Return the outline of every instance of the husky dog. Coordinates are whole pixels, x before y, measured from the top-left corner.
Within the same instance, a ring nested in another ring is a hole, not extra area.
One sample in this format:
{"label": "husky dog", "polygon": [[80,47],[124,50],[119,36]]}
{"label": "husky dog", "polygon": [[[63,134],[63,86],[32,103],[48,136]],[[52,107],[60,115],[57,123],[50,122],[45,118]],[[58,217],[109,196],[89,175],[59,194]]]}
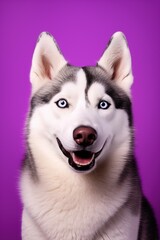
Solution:
{"label": "husky dog", "polygon": [[26,136],[27,150],[23,165],[21,177],[21,193],[24,206],[22,221],[22,240],[158,240],[158,235],[154,215],[148,202],[143,195],[134,155],[134,141],[131,98],[130,89],[133,81],[130,52],[124,35],[120,32],[115,33],[110,40],[106,49],[95,67],[78,67],[72,66],[66,62],[52,36],[44,31],[39,38],[33,56],[30,77],[32,85],[31,103],[26,126]]}

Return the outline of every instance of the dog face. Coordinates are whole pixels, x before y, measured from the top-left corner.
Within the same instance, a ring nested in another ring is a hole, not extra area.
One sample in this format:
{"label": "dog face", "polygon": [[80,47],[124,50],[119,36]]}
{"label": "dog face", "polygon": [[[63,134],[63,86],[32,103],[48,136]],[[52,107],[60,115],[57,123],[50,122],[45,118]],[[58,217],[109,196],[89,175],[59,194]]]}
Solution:
{"label": "dog face", "polygon": [[82,67],[82,68],[71,66],[64,59],[51,35],[46,33],[42,33],[37,44],[33,57],[31,71],[32,92],[31,107],[30,115],[32,115],[29,128],[37,134],[52,146],[54,151],[68,164],[75,170],[79,172],[88,172],[93,170],[99,162],[105,161],[106,157],[112,154],[117,149],[130,141],[131,134],[130,132],[132,124],[130,94],[130,87],[133,80],[131,68],[131,62],[130,53],[123,33],[117,33],[113,35],[106,50],[98,63],[96,67]]}

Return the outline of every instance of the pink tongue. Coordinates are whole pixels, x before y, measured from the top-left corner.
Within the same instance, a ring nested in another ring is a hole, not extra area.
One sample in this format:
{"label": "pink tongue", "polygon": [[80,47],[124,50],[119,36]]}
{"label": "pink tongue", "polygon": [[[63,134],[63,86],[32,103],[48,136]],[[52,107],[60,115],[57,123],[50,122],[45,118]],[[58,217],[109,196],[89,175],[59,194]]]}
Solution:
{"label": "pink tongue", "polygon": [[85,166],[83,165],[87,165],[91,163],[94,158],[94,154],[90,153],[82,155],[78,154],[77,154],[73,152],[74,153],[71,153],[73,161],[77,164]]}

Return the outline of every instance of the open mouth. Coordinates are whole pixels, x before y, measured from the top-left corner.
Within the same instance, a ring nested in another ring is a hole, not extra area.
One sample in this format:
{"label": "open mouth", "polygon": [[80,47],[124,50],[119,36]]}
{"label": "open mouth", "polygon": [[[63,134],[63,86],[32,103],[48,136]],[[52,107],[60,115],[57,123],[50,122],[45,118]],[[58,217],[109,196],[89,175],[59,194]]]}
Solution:
{"label": "open mouth", "polygon": [[95,165],[95,161],[96,157],[98,157],[101,152],[103,148],[99,151],[100,152],[94,153],[89,151],[83,150],[79,151],[69,152],[64,148],[60,140],[57,137],[57,140],[59,147],[63,153],[68,159],[68,162],[71,167],[78,171],[88,171],[92,169]]}
{"label": "open mouth", "polygon": [[95,164],[95,154],[91,152],[83,150],[81,151],[77,151],[70,153],[71,157],[69,159],[69,163],[75,170],[82,171],[87,171],[93,168]]}

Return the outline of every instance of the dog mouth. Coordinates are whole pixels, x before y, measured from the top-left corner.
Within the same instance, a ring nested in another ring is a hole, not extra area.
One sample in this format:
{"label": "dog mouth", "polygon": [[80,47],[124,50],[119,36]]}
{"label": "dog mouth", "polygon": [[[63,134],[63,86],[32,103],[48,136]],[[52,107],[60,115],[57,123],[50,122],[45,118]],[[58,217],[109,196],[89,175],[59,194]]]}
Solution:
{"label": "dog mouth", "polygon": [[72,166],[75,170],[82,171],[88,171],[94,167],[95,163],[95,154],[91,152],[83,150],[81,151],[77,151],[70,153],[71,157],[70,159],[69,157],[69,162],[70,166]]}
{"label": "dog mouth", "polygon": [[62,144],[60,140],[57,138],[58,145],[63,154],[68,158],[68,162],[71,167],[77,171],[88,171],[92,169],[95,165],[95,160],[100,154],[103,149],[103,147],[99,152],[95,153],[94,153],[90,151],[85,150],[77,151],[70,152],[65,149]]}

